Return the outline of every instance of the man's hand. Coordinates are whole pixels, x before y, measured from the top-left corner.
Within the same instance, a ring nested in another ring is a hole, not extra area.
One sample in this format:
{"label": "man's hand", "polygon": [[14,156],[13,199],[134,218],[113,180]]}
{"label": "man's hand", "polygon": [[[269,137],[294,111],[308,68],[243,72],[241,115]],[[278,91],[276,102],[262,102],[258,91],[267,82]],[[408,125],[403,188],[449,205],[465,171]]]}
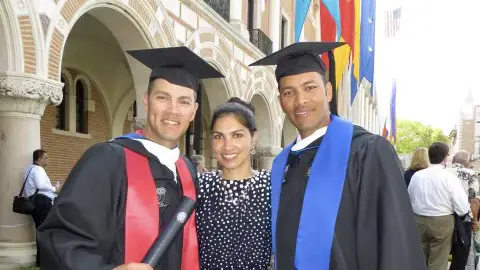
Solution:
{"label": "man's hand", "polygon": [[473,221],[472,224],[472,228],[474,232],[478,231],[479,228],[478,221]]}
{"label": "man's hand", "polygon": [[137,263],[128,263],[130,264],[126,264],[118,266],[112,270],[154,270],[151,266],[147,264]]}

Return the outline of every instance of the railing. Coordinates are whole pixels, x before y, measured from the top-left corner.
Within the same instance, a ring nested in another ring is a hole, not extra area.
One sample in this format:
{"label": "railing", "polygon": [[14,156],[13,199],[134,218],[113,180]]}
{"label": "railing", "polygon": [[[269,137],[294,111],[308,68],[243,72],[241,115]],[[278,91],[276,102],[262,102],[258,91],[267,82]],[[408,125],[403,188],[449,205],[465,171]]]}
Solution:
{"label": "railing", "polygon": [[[202,0],[208,5],[223,18],[228,22],[230,22],[230,1],[228,0]],[[237,1],[241,1],[239,0],[234,0]]]}
{"label": "railing", "polygon": [[265,33],[259,29],[252,29],[248,32],[250,32],[250,41],[259,49],[266,55],[268,55],[272,53],[272,42]]}

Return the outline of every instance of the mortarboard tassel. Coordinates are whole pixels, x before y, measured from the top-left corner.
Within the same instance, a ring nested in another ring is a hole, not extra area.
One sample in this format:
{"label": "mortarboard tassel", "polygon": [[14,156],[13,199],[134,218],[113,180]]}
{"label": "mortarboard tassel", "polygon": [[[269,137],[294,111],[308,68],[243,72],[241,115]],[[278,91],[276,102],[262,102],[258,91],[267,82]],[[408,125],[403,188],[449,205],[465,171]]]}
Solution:
{"label": "mortarboard tassel", "polygon": [[194,122],[194,135],[193,148],[196,152],[196,154],[200,154],[201,146],[200,148],[202,133],[203,133],[202,126],[202,101],[202,93],[204,89],[202,84],[198,89],[197,94],[197,99],[198,107],[196,115]]}
{"label": "mortarboard tassel", "polygon": [[334,54],[332,50],[328,51],[329,67],[328,76],[329,74],[328,79],[332,86],[332,99],[330,103],[330,110],[331,114],[338,116],[337,99],[337,86],[336,88],[335,63]]}

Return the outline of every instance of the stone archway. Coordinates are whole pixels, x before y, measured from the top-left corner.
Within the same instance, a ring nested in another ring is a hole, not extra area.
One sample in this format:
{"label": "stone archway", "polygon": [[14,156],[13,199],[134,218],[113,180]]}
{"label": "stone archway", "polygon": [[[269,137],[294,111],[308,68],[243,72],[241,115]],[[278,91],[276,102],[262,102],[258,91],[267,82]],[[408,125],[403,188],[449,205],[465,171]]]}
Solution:
{"label": "stone archway", "polygon": [[[67,68],[75,79],[82,76],[84,84],[90,87],[84,101],[76,94],[65,97],[77,108],[80,99],[82,109],[68,108],[71,115],[69,129],[59,131],[52,122],[59,109],[51,106],[47,110],[42,120],[42,142],[49,147],[52,155],[63,162],[57,166],[51,166],[51,179],[61,181],[78,159],[85,149],[96,143],[108,140],[123,133],[133,122],[131,111],[136,100],[141,101],[136,103],[137,119],[144,119],[143,96],[147,89],[150,70],[124,52],[131,50],[175,45],[175,41],[166,16],[162,18],[163,6],[132,1],[130,5],[119,2],[102,1],[88,2],[81,6],[79,1],[67,1],[59,7],[61,18],[57,25],[49,28],[46,37],[49,50],[48,63],[48,76],[52,79],[58,79],[58,67]],[[82,114],[88,120],[86,131],[78,131],[79,121],[78,116]],[[61,145],[68,145],[73,151],[62,151]],[[78,87],[75,80],[72,87]]]}
{"label": "stone archway", "polygon": [[3,42],[0,42],[0,73],[3,73],[7,71],[12,72],[12,71],[21,72],[24,65],[22,61],[23,57],[22,41],[20,29],[17,18],[10,1],[0,1],[0,40]]}
{"label": "stone archway", "polygon": [[281,147],[283,148],[287,146],[293,142],[298,134],[297,129],[291,123],[288,119],[289,118],[285,117],[283,124],[281,135],[282,136]]}
{"label": "stone archway", "polygon": [[255,117],[257,128],[258,135],[258,139],[257,146],[260,147],[267,147],[272,145],[273,132],[271,122],[271,113],[267,104],[267,102],[263,96],[259,94],[253,96],[250,102],[255,108]]}
{"label": "stone archway", "polygon": [[252,72],[252,74],[247,82],[242,96],[244,100],[253,100],[254,95],[260,95],[263,99],[269,114],[268,122],[271,138],[267,145],[271,147],[280,147],[281,139],[280,135],[283,121],[283,114],[279,105],[277,98],[278,93],[277,89],[277,85],[274,77],[272,71],[265,68],[255,68]]}
{"label": "stone archway", "polygon": [[[189,48],[215,67],[226,77],[222,80],[215,79],[211,80],[204,80],[204,84],[213,84],[210,86],[219,87],[218,90],[213,89],[216,93],[208,95],[212,111],[213,110],[222,103],[228,100],[228,98],[235,96],[240,96],[241,92],[241,82],[237,65],[232,51],[230,47],[219,32],[213,29],[199,29],[189,37],[185,44]],[[214,101],[212,98],[220,93],[221,97]],[[205,86],[206,91],[211,91],[209,86]]]}
{"label": "stone archway", "polygon": [[0,73],[6,72],[8,69],[9,61],[9,50],[7,40],[7,33],[5,28],[5,24],[6,18],[4,20],[5,15],[2,8],[1,9],[2,4],[0,4],[0,40],[4,41],[6,42],[0,42]]}
{"label": "stone archway", "polygon": [[243,93],[243,99],[251,102],[255,106],[257,126],[259,130],[259,140],[255,150],[254,167],[261,169],[265,169],[270,170],[274,158],[280,151],[280,136],[278,135],[281,129],[281,124],[282,114],[277,99],[276,83],[271,69],[263,68],[254,68],[246,85],[245,90]]}
{"label": "stone archway", "polygon": [[[39,71],[50,79],[59,80],[61,67],[64,62],[64,48],[71,31],[75,28],[78,20],[83,20],[85,14],[98,20],[103,26],[109,30],[123,52],[127,50],[176,46],[177,42],[173,29],[173,25],[162,2],[157,0],[149,1],[115,1],[105,0],[89,1],[67,0],[58,2],[53,13],[45,17],[46,21],[51,20],[52,24],[46,24],[45,35],[45,49],[48,53],[44,62],[46,63]],[[133,80],[133,84],[124,86],[134,91],[135,95],[127,94],[119,93],[119,103],[111,102],[110,111],[112,121],[111,136],[118,135],[121,129],[117,127],[122,123],[135,100],[143,101],[143,95],[147,89],[149,70],[130,56],[121,55],[122,65],[130,69],[129,75]],[[142,125],[145,115],[142,101],[138,103],[136,112],[138,125]],[[107,94],[107,102],[111,101]]]}

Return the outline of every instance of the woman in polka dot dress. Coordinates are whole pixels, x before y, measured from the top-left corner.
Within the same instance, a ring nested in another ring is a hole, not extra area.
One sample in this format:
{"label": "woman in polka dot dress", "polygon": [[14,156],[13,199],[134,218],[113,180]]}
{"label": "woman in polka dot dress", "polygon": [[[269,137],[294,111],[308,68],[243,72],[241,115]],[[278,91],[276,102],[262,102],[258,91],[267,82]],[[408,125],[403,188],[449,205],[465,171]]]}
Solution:
{"label": "woman in polka dot dress", "polygon": [[270,173],[264,170],[258,172],[253,170],[251,166],[251,157],[257,137],[253,107],[237,98],[233,98],[225,104],[218,107],[213,115],[211,130],[212,134],[212,149],[218,163],[222,167],[221,171],[208,172],[199,175],[199,189],[197,214],[197,228],[200,252],[200,265],[202,270],[225,269],[268,269],[271,255],[271,216],[270,193]]}

